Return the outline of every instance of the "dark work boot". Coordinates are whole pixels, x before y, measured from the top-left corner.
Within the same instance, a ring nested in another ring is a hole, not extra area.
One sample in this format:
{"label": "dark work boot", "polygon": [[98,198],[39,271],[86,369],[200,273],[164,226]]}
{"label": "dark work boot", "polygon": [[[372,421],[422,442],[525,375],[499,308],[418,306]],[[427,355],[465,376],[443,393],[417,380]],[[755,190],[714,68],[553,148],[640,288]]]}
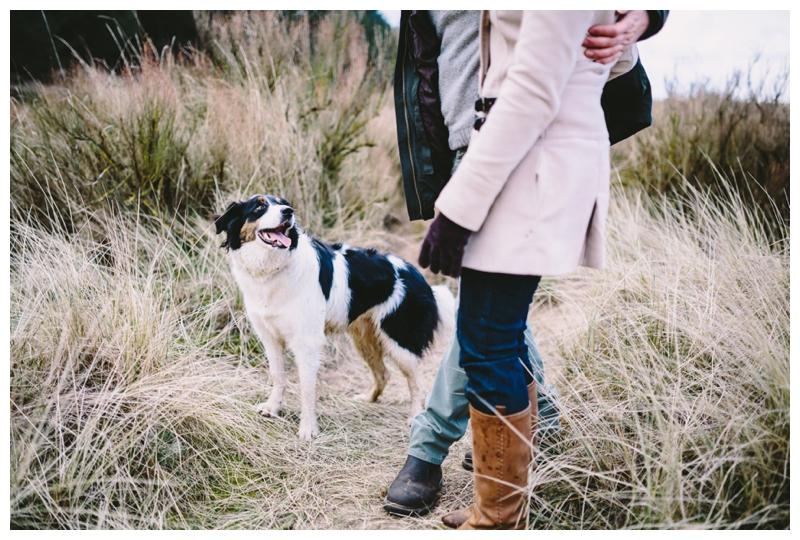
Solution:
{"label": "dark work boot", "polygon": [[390,486],[385,499],[384,509],[391,514],[402,516],[421,516],[428,513],[438,499],[442,484],[442,472],[441,467],[409,455],[404,465]]}

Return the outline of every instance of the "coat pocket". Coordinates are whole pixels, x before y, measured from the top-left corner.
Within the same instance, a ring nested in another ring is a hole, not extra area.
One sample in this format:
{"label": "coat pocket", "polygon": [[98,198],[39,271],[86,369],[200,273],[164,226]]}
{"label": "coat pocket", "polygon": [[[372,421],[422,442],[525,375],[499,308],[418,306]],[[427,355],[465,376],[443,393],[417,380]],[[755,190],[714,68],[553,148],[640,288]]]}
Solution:
{"label": "coat pocket", "polygon": [[519,197],[518,203],[523,203],[523,214],[530,220],[536,220],[546,199],[546,195],[543,192],[543,178],[546,170],[544,167],[544,157],[539,147],[534,147],[528,155],[512,174],[511,183],[519,185],[519,189],[513,190],[517,192],[513,197]]}
{"label": "coat pocket", "polygon": [[538,175],[536,182],[536,195],[539,200],[539,218],[575,227],[586,227],[597,195],[603,182],[600,176],[597,155],[604,150],[594,141],[577,139],[568,141],[548,141],[542,146],[535,169]]}

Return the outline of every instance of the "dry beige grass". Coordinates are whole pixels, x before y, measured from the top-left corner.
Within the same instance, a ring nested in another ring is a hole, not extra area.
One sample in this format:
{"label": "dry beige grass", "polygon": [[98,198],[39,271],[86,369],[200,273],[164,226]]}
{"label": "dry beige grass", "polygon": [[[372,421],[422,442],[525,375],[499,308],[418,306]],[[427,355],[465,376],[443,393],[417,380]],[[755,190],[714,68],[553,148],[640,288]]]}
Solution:
{"label": "dry beige grass", "polygon": [[99,69],[78,69],[62,85],[37,88],[27,101],[12,100],[12,212],[25,216],[32,212],[39,222],[66,221],[69,226],[91,220],[91,210],[112,206],[127,212],[141,211],[168,220],[197,212],[209,216],[231,197],[239,197],[266,190],[282,194],[299,207],[317,209],[306,217],[306,227],[315,232],[375,228],[399,201],[393,113],[388,106],[388,80],[377,80],[375,70],[365,70],[366,46],[357,23],[342,15],[317,24],[319,45],[313,50],[304,24],[288,25],[271,12],[259,14],[235,14],[226,27],[230,31],[210,44],[212,55],[198,53],[181,62],[167,54],[157,57],[145,50],[137,67],[113,76]]}
{"label": "dry beige grass", "polygon": [[[268,393],[269,384],[258,344],[249,331],[220,251],[203,223],[188,226],[197,237],[188,249],[165,231],[156,233],[130,220],[111,218],[103,225],[110,238],[102,245],[78,237],[65,244],[63,237],[19,224],[12,280],[12,515],[16,526],[103,527],[431,527],[437,515],[424,520],[394,520],[379,510],[382,493],[401,463],[406,445],[405,395],[398,376],[379,405],[363,404],[352,397],[368,385],[368,374],[345,339],[334,340],[321,377],[321,437],[308,445],[296,440],[297,400],[292,387],[286,419],[267,422],[251,408]],[[665,205],[654,217],[649,203],[620,196],[612,214],[611,268],[547,283],[542,303],[533,310],[533,328],[546,327],[548,313],[564,309],[573,317],[569,327],[552,327],[542,336],[547,360],[559,358],[560,369],[548,369],[562,396],[564,439],[543,457],[533,477],[531,521],[536,527],[775,526],[788,520],[788,256],[783,246],[766,246],[741,206],[720,210],[697,199],[692,203],[704,222],[686,219]],[[453,459],[447,464],[447,491],[440,512],[470,500],[469,478]],[[429,385],[436,365],[424,366]]]}
{"label": "dry beige grass", "polygon": [[551,323],[563,368],[554,381],[562,392],[566,432],[564,441],[547,454],[534,479],[534,524],[591,527],[770,527],[788,524],[789,286],[788,243],[769,244],[763,221],[732,192],[724,204],[689,191],[682,206],[619,192],[611,216],[609,269],[601,272],[586,271],[553,283],[551,294],[561,313],[568,312],[567,326]]}
{"label": "dry beige grass", "polygon": [[[457,465],[468,441],[459,442],[446,466],[446,493],[435,513],[425,519],[395,520],[381,511],[382,494],[403,461],[407,442],[405,390],[397,373],[379,404],[365,404],[352,397],[369,385],[369,375],[345,337],[333,339],[320,376],[320,437],[311,443],[297,441],[297,388],[289,388],[287,414],[275,422],[262,419],[252,408],[270,392],[261,346],[250,330],[207,216],[231,197],[258,191],[280,192],[293,200],[309,229],[325,238],[392,250],[413,261],[425,225],[385,218],[403,216],[394,146],[393,114],[385,85],[366,64],[358,27],[343,15],[326,19],[318,28],[313,56],[307,27],[283,24],[271,14],[239,15],[216,29],[213,52],[182,63],[167,57],[145,61],[141,70],[117,76],[93,69],[78,71],[62,86],[37,89],[29,100],[12,102],[11,435],[11,522],[13,527],[106,528],[428,528],[438,526],[438,515],[472,500],[470,476]],[[617,191],[610,219],[610,268],[544,282],[530,317],[551,379],[561,393],[564,437],[544,455],[532,476],[530,525],[537,528],[788,527],[789,284],[788,231],[728,190],[712,199],[688,190],[679,204],[632,191]],[[423,366],[429,386],[437,365]]]}
{"label": "dry beige grass", "polygon": [[[731,73],[724,90],[711,90],[707,83],[692,85],[687,95],[669,93],[667,98],[654,104],[652,127],[615,147],[614,156],[621,167],[622,180],[635,186],[648,188],[650,194],[661,194],[681,190],[686,183],[722,194],[732,185],[746,200],[748,205],[754,204],[766,211],[769,218],[783,225],[789,221],[789,135],[788,70],[775,80],[774,87],[767,87],[754,76],[752,67],[759,61],[755,58],[748,71]],[[718,183],[719,171],[723,172],[727,182]],[[779,213],[770,211],[775,204],[781,209]]]}
{"label": "dry beige grass", "polygon": [[[111,219],[104,224],[111,238],[103,245],[79,239],[66,245],[62,237],[19,225],[13,287],[13,484],[12,504],[15,526],[36,527],[364,527],[386,518],[379,510],[380,493],[403,454],[406,433],[404,392],[397,381],[378,405],[366,405],[352,397],[368,385],[368,374],[345,339],[334,340],[323,370],[320,404],[322,435],[310,445],[296,440],[296,388],[290,386],[288,417],[279,421],[266,421],[252,409],[269,391],[269,383],[260,347],[248,329],[221,251],[203,223],[195,226],[197,245],[188,251],[166,232],[154,233],[129,220]],[[436,365],[428,364],[425,371],[429,377]]]}

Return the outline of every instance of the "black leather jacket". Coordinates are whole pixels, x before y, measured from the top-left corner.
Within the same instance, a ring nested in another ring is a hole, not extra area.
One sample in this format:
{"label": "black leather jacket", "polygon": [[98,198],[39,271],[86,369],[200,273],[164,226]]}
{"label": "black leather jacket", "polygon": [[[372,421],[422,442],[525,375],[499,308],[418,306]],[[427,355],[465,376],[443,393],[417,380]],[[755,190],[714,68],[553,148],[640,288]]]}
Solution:
{"label": "black leather jacket", "polygon": [[[398,143],[405,196],[410,220],[433,218],[435,200],[450,177],[454,156],[448,145],[448,133],[441,111],[438,86],[438,58],[440,46],[435,28],[427,11],[402,11],[394,83],[394,90]],[[601,103],[604,111],[611,144],[618,142],[651,125],[652,96],[650,82],[640,60],[631,71],[607,83],[602,94]],[[646,39],[661,30],[668,16],[668,11],[648,11],[650,22],[647,30],[640,39]]]}

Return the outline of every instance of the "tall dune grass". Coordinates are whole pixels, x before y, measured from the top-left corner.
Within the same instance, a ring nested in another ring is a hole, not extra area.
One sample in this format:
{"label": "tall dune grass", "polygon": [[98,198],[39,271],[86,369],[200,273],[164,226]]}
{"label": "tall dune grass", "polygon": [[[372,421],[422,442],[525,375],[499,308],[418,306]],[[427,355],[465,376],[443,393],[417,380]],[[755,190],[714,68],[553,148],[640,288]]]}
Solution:
{"label": "tall dune grass", "polygon": [[[348,396],[367,377],[347,339],[333,338],[322,368],[320,438],[309,444],[296,440],[297,393],[290,385],[286,417],[267,422],[251,409],[270,392],[261,346],[251,332],[208,217],[232,198],[265,191],[281,193],[296,205],[305,227],[325,238],[403,251],[414,248],[425,227],[404,223],[389,85],[391,42],[369,55],[359,23],[347,13],[289,23],[270,13],[250,13],[212,20],[204,50],[179,57],[144,49],[117,75],[89,65],[76,70],[59,86],[40,87],[11,101],[11,526],[19,528],[291,528],[436,527],[439,513],[417,520],[395,520],[381,512],[382,493],[401,464],[407,444],[403,398],[389,396],[379,404],[362,404]],[[532,472],[530,525],[549,528],[779,528],[788,526],[789,386],[788,229],[780,205],[753,206],[741,187],[747,182],[697,145],[721,145],[721,129],[681,122],[668,128],[660,124],[619,149],[617,165],[627,188],[616,190],[610,218],[609,269],[545,282],[535,311],[555,306],[573,312],[575,322],[551,335],[545,359],[564,359],[553,381],[560,390],[564,432]],[[471,482],[454,459],[448,461],[441,513],[471,501]],[[783,120],[769,115],[760,137],[783,149]],[[659,104],[672,116],[703,104],[696,97]],[[691,173],[682,166],[703,158],[710,169]],[[684,141],[687,127],[693,128],[696,145]],[[678,153],[666,152],[676,140],[683,145]]]}
{"label": "tall dune grass", "polygon": [[[379,486],[355,476],[351,467],[380,468],[386,477],[393,472],[390,462],[404,451],[402,407],[362,405],[333,388],[325,390],[322,441],[307,448],[296,440],[293,415],[283,422],[267,423],[251,410],[270,388],[258,343],[249,331],[221,253],[204,223],[185,224],[189,244],[130,217],[105,220],[106,238],[101,243],[80,235],[69,238],[17,222],[12,273],[12,521],[18,527],[259,527],[360,526],[358,508],[380,521]],[[686,202],[694,209],[691,219],[670,204],[654,204],[648,198],[620,197],[612,213],[610,269],[549,283],[551,298],[581,312],[586,325],[573,327],[558,340],[565,367],[558,378],[565,436],[542,456],[532,478],[531,522],[534,527],[781,527],[788,524],[788,338],[788,252],[785,244],[766,244],[758,220],[735,199],[723,206],[694,193]],[[327,361],[330,370],[352,363],[352,350],[340,343]],[[335,501],[349,498],[355,509],[339,508]],[[432,521],[405,523],[430,526]]]}
{"label": "tall dune grass", "polygon": [[632,195],[617,197],[611,220],[609,270],[602,272],[583,272],[554,284],[556,297],[581,313],[584,325],[572,329],[560,341],[564,367],[556,383],[563,394],[565,439],[549,451],[535,475],[532,502],[535,524],[599,528],[640,527],[754,528],[787,526],[789,505],[789,254],[787,241],[770,243],[769,221],[729,188],[723,200],[686,190],[681,204]]}
{"label": "tall dune grass", "polygon": [[[260,346],[248,328],[220,250],[202,223],[189,228],[195,246],[188,248],[164,230],[154,231],[132,218],[116,217],[103,222],[109,238],[101,244],[79,235],[66,243],[63,236],[18,223],[12,277],[12,378],[11,523],[14,528],[147,528],[238,527],[257,528],[332,527],[343,522],[334,509],[369,477],[368,473],[393,447],[374,448],[375,427],[386,421],[384,444],[399,437],[404,407],[370,407],[340,394],[323,398],[322,437],[311,447],[296,438],[296,416],[266,423],[252,408],[270,389]],[[297,403],[291,386],[289,407]]]}
{"label": "tall dune grass", "polygon": [[[725,196],[725,190],[733,186],[748,205],[758,206],[770,220],[766,225],[775,231],[777,239],[789,220],[790,165],[789,154],[789,103],[785,100],[788,90],[788,70],[769,87],[754,80],[752,64],[750,70],[732,72],[723,90],[712,90],[707,83],[692,84],[687,94],[680,94],[670,87],[668,98],[654,104],[653,126],[615,148],[614,155],[621,169],[621,180],[626,183],[647,188],[651,194],[679,194],[686,183],[703,190],[710,190]],[[723,175],[727,182],[718,182]],[[776,205],[780,212],[772,211]]]}
{"label": "tall dune grass", "polygon": [[[306,222],[312,230],[378,223],[397,196],[392,118],[383,113],[389,81],[379,81],[367,60],[367,47],[360,24],[341,14],[317,22],[313,51],[306,21],[288,25],[274,13],[233,15],[210,39],[211,56],[197,51],[188,60],[142,48],[136,63],[118,75],[94,68],[78,68],[62,86],[41,87],[26,101],[12,100],[11,174],[13,212],[36,217],[41,224],[60,220],[65,211],[78,223],[85,210],[135,210],[170,220],[175,213],[184,216],[199,212],[208,215],[225,203],[215,196],[245,196],[255,192],[279,192],[298,206],[318,209]],[[56,206],[49,208],[44,193]]]}

